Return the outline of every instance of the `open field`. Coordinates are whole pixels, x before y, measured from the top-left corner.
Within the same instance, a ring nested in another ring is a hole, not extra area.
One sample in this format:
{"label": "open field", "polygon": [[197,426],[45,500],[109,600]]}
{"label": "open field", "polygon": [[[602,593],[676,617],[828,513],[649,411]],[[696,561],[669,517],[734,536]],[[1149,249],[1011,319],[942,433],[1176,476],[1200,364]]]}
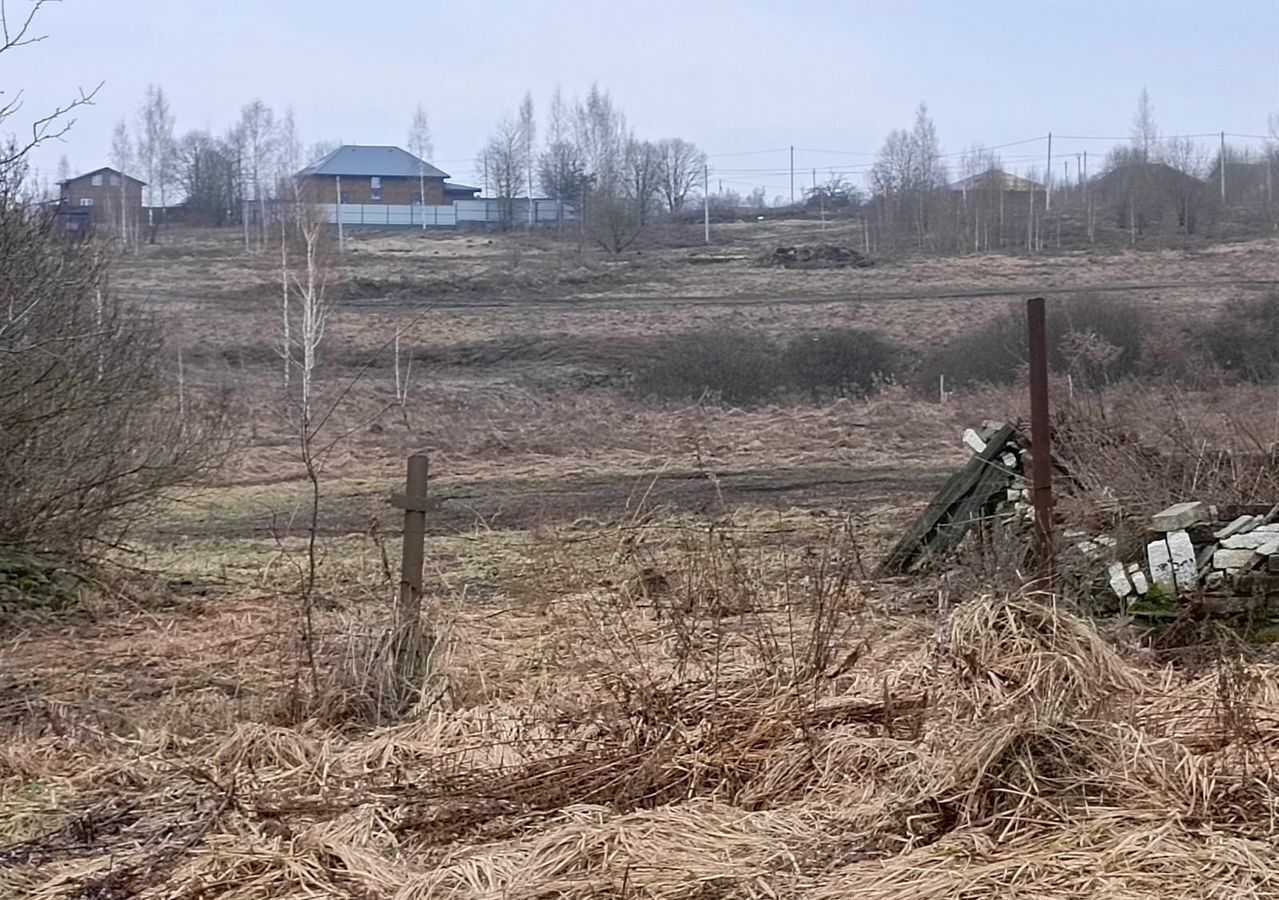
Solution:
{"label": "open field", "polygon": [[[877,577],[875,562],[965,454],[959,440],[965,426],[1022,414],[1022,389],[977,389],[948,399],[894,384],[868,396],[776,399],[740,408],[703,400],[660,403],[633,390],[633,377],[675,334],[742,329],[780,340],[837,327],[874,329],[919,357],[1037,292],[1100,294],[1151,309],[1154,353],[1193,332],[1216,311],[1279,284],[1278,240],[1140,253],[900,259],[861,269],[799,271],[759,267],[754,260],[778,244],[848,238],[806,222],[721,225],[711,249],[670,239],[613,260],[538,236],[356,235],[334,278],[340,294],[322,348],[314,643],[302,648],[298,607],[313,497],[280,384],[278,278],[270,252],[246,255],[235,231],[179,233],[120,262],[113,285],[160,318],[192,396],[224,395],[234,412],[239,446],[215,479],[176,496],[135,531],[127,564],[148,574],[85,584],[74,611],[7,615],[0,664],[0,895],[39,898],[683,898],[1278,897],[1279,664],[1266,649],[1242,655],[1223,636],[1204,653],[1179,656],[1144,644],[1124,621],[1094,625],[1054,598],[1022,593],[1020,573],[963,566],[915,579]],[[386,502],[402,485],[406,455],[430,453],[426,607],[439,643],[419,705],[391,712],[376,676],[397,578],[399,513]],[[1157,438],[1162,417],[1184,416],[1183,434],[1226,436],[1244,418],[1259,446],[1279,438],[1273,387],[1207,381],[1183,389],[1123,383],[1106,388],[1112,420]],[[407,403],[396,404],[393,340],[414,360]]]}

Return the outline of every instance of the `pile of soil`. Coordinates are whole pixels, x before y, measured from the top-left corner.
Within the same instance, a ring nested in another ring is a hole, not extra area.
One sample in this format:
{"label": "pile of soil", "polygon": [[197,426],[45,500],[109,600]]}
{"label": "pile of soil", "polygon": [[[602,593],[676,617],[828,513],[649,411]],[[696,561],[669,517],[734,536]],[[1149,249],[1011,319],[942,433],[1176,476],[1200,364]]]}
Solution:
{"label": "pile of soil", "polygon": [[780,246],[760,259],[760,265],[793,269],[845,268],[849,267],[862,268],[874,265],[871,260],[855,250],[845,246],[830,244],[816,244],[814,245]]}

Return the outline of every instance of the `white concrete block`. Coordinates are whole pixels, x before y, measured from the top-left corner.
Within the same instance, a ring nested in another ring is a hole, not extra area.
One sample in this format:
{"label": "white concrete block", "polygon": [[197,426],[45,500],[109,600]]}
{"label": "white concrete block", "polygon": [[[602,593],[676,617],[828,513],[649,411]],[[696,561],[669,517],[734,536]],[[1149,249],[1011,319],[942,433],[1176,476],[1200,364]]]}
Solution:
{"label": "white concrete block", "polygon": [[1093,541],[1083,541],[1076,544],[1076,549],[1085,556],[1094,556],[1098,554],[1099,548]]}
{"label": "white concrete block", "polygon": [[1171,555],[1167,542],[1163,540],[1152,541],[1147,546],[1147,559],[1152,583],[1168,594],[1174,593],[1176,585]]}
{"label": "white concrete block", "polygon": [[1213,554],[1213,568],[1227,570],[1240,569],[1251,566],[1258,556],[1252,548],[1240,548],[1238,549],[1222,549]]}
{"label": "white concrete block", "polygon": [[1190,537],[1185,530],[1169,533],[1166,539],[1176,586],[1179,591],[1192,590],[1198,582],[1197,573],[1196,552]]}
{"label": "white concrete block", "polygon": [[1004,467],[1009,470],[1013,470],[1017,467],[1018,461],[1017,456],[1011,452],[1006,452],[1001,455],[1000,460]]}
{"label": "white concrete block", "polygon": [[982,454],[986,449],[987,443],[974,429],[970,428],[965,430],[962,440],[965,445],[975,454]]}
{"label": "white concrete block", "polygon": [[1270,523],[1272,524],[1259,525],[1254,528],[1253,531],[1263,533],[1279,534],[1279,523]]}
{"label": "white concrete block", "polygon": [[1193,501],[1173,505],[1156,514],[1152,518],[1152,530],[1167,532],[1183,529],[1206,519],[1207,513],[1207,506],[1201,502]]}
{"label": "white concrete block", "polygon": [[1100,546],[1109,547],[1113,547],[1117,546],[1117,540],[1109,535],[1103,535],[1093,538],[1093,541]]}
{"label": "white concrete block", "polygon": [[1133,587],[1128,577],[1123,562],[1115,562],[1109,568],[1109,581],[1111,589],[1121,599],[1130,595],[1133,591]]}
{"label": "white concrete block", "polygon": [[1268,542],[1256,548],[1256,552],[1259,556],[1268,557],[1279,552],[1279,536],[1276,536],[1274,540]]}
{"label": "white concrete block", "polygon": [[1145,573],[1137,563],[1131,563],[1128,567],[1128,574],[1137,593],[1144,596],[1149,590],[1149,583]]}

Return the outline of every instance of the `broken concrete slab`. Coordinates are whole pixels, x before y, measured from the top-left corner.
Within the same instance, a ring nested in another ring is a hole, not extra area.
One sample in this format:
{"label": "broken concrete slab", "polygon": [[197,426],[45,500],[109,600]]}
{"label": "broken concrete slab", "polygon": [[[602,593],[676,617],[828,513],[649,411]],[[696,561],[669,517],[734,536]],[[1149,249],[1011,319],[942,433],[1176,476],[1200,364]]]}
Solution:
{"label": "broken concrete slab", "polygon": [[1213,568],[1229,570],[1250,567],[1258,557],[1254,549],[1248,548],[1227,548],[1216,551],[1213,556]]}
{"label": "broken concrete slab", "polygon": [[985,452],[987,448],[987,441],[972,428],[967,428],[963,434],[962,442],[975,454],[981,454]]}
{"label": "broken concrete slab", "polygon": [[1214,532],[1213,537],[1219,540],[1250,530],[1258,523],[1259,517],[1248,515],[1241,515],[1228,524],[1227,526]]}
{"label": "broken concrete slab", "polygon": [[1134,590],[1122,562],[1114,562],[1109,568],[1109,581],[1112,591],[1121,599],[1130,595]]}
{"label": "broken concrete slab", "polygon": [[1276,540],[1276,535],[1266,532],[1254,531],[1241,534],[1236,534],[1221,540],[1222,549],[1255,549]]}
{"label": "broken concrete slab", "polygon": [[1175,504],[1156,514],[1152,518],[1151,527],[1153,531],[1168,532],[1182,530],[1190,526],[1206,520],[1207,516],[1207,508],[1204,503],[1195,501]]}
{"label": "broken concrete slab", "polygon": [[1138,563],[1131,563],[1128,567],[1128,574],[1137,593],[1144,596],[1149,592],[1149,583],[1144,572]]}

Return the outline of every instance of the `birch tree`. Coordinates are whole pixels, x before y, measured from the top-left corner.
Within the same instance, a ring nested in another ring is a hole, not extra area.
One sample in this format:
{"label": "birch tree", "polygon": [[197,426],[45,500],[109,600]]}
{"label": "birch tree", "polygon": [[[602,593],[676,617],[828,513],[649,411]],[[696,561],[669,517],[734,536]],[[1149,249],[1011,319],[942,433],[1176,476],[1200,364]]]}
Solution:
{"label": "birch tree", "polygon": [[136,152],[147,182],[146,191],[148,214],[148,242],[154,244],[157,237],[157,225],[154,215],[156,192],[159,192],[162,208],[165,202],[166,189],[173,176],[174,128],[174,118],[166,96],[162,88],[156,85],[149,85],[139,115],[139,125]]}
{"label": "birch tree", "polygon": [[1147,88],[1143,87],[1138,98],[1137,108],[1133,116],[1130,132],[1131,142],[1134,148],[1139,151],[1143,162],[1151,161],[1153,149],[1159,138],[1157,125],[1155,120],[1153,106]]}
{"label": "birch tree", "polygon": [[518,128],[525,144],[523,151],[523,161],[527,179],[528,215],[528,221],[530,229],[535,223],[535,212],[533,200],[535,192],[534,187],[534,155],[533,148],[536,132],[533,101],[531,93],[526,93],[521,103],[518,116]]}
{"label": "birch tree", "polygon": [[[130,137],[127,121],[122,118],[116,124],[113,131],[110,155],[113,166],[125,176],[133,169],[135,157],[133,143]],[[128,218],[127,181],[123,176],[120,180],[120,215],[119,224],[121,240],[124,246],[128,246],[132,237]]]}
{"label": "birch tree", "polygon": [[[432,138],[427,111],[420,102],[414,112],[410,125],[408,140],[409,150],[421,161],[428,161],[434,155]],[[422,205],[426,205],[425,184],[425,166],[419,164],[419,200]],[[422,222],[422,229],[426,229],[426,217],[423,213]]]}
{"label": "birch tree", "polygon": [[241,135],[244,157],[244,169],[248,187],[251,191],[251,200],[258,208],[259,246],[265,241],[266,209],[266,198],[265,181],[271,172],[273,155],[276,151],[278,138],[274,112],[258,98],[242,107],[238,129]]}
{"label": "birch tree", "polygon": [[573,134],[572,112],[564,101],[561,90],[557,87],[552,96],[547,115],[548,128],[545,147],[537,161],[539,178],[544,192],[551,198],[559,201],[557,220],[562,227],[563,216],[562,212],[564,203],[580,204],[586,175],[584,160]]}

